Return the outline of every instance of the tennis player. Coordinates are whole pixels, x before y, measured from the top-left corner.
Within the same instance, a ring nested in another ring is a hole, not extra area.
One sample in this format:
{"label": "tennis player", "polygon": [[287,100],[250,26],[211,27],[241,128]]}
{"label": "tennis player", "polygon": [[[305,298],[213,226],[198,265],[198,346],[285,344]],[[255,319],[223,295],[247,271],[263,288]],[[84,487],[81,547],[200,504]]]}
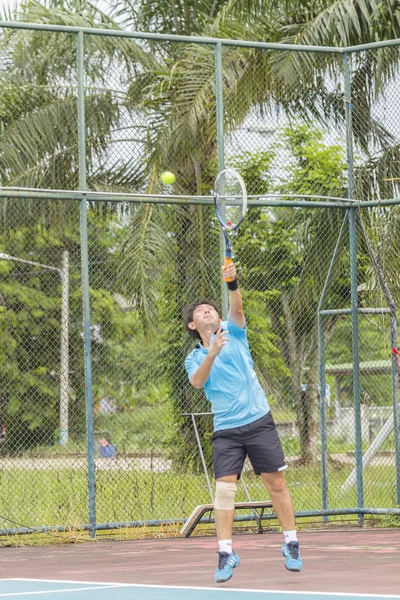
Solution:
{"label": "tennis player", "polygon": [[204,299],[192,303],[185,309],[184,322],[189,335],[198,340],[196,347],[186,358],[185,365],[191,384],[197,389],[203,388],[214,416],[213,451],[213,465],[216,482],[214,512],[219,548],[218,566],[215,573],[215,580],[218,584],[232,578],[233,569],[239,565],[240,558],[232,549],[232,533],[234,517],[234,503],[237,485],[247,454],[256,474],[260,474],[269,495],[283,531],[284,541],[281,551],[287,570],[299,572],[302,568],[292,500],[284,478],[284,471],[287,467],[268,401],[255,373],[246,333],[246,326],[241,293],[237,283],[235,264],[223,268],[224,279],[233,278],[228,284],[229,294],[229,312],[227,321],[222,321],[217,306],[212,301]]}

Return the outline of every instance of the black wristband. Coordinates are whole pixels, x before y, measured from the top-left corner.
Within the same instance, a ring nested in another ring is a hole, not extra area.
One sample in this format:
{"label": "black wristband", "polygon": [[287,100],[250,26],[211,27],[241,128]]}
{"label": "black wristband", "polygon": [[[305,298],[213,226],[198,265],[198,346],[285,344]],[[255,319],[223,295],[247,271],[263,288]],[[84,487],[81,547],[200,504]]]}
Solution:
{"label": "black wristband", "polygon": [[238,283],[236,277],[233,281],[227,282],[227,286],[230,291],[234,291],[238,289]]}

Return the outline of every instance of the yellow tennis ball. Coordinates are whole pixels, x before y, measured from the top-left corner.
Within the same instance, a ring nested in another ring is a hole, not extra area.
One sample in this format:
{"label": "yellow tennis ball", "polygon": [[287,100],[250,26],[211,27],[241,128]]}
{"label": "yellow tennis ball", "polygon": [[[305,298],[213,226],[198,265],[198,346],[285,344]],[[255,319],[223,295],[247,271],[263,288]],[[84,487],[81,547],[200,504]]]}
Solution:
{"label": "yellow tennis ball", "polygon": [[161,178],[162,182],[166,184],[173,184],[175,181],[176,177],[174,173],[167,171],[162,173]]}

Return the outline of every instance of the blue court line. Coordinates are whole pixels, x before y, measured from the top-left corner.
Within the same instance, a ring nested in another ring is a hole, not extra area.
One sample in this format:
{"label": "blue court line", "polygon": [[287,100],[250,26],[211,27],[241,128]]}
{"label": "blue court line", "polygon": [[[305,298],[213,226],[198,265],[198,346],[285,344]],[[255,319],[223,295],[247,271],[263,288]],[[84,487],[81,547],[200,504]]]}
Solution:
{"label": "blue court line", "polygon": [[298,596],[300,600],[317,600],[355,600],[353,599],[377,600],[388,598],[400,600],[400,595],[388,595],[305,592],[242,589],[225,587],[216,588],[206,587],[161,586],[149,585],[70,581],[22,579],[0,579],[0,598],[20,598],[24,600],[37,600],[42,596],[44,600],[72,600],[76,598],[84,600],[134,600],[224,600],[226,593],[231,594],[235,600],[293,600],[293,596]]}

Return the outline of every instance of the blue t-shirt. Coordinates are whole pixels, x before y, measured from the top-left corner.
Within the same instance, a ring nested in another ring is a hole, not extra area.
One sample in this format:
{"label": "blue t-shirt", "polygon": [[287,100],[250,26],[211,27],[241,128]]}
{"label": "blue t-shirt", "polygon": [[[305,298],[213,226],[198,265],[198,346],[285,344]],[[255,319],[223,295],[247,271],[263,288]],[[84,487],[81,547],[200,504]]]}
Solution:
{"label": "blue t-shirt", "polygon": [[[246,425],[262,417],[269,412],[270,408],[265,394],[258,380],[249,348],[246,332],[246,326],[241,328],[234,324],[229,318],[221,323],[222,329],[227,330],[229,339],[215,359],[208,379],[203,387],[206,397],[211,403],[211,408],[214,415],[214,431],[222,430]],[[202,363],[208,352],[200,342],[193,351],[186,357],[185,366],[190,380]],[[210,342],[211,347],[216,334],[212,334]]]}

